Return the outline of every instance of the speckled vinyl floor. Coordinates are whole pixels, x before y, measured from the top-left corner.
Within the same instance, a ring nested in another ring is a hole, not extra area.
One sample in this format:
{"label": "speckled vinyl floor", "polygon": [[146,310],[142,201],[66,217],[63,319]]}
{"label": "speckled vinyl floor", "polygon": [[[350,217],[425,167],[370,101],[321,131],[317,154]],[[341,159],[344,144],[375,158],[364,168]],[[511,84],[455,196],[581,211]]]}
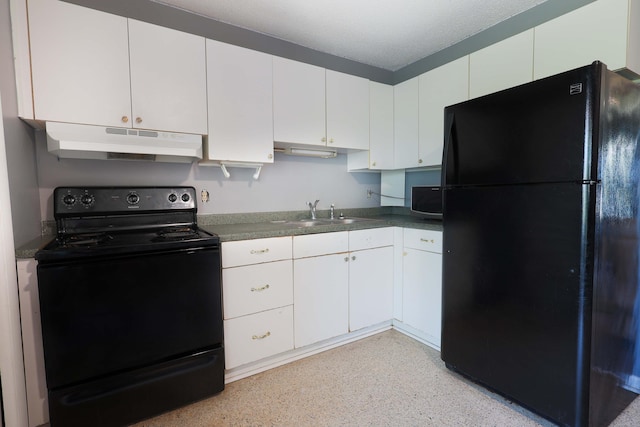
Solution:
{"label": "speckled vinyl floor", "polygon": [[[134,425],[140,427],[246,426],[489,426],[501,427],[552,426],[549,422],[499,397],[447,370],[438,352],[396,331],[391,330],[263,373],[228,384],[223,392],[213,397]],[[628,409],[615,420],[612,427],[640,427],[640,399],[636,399]]]}

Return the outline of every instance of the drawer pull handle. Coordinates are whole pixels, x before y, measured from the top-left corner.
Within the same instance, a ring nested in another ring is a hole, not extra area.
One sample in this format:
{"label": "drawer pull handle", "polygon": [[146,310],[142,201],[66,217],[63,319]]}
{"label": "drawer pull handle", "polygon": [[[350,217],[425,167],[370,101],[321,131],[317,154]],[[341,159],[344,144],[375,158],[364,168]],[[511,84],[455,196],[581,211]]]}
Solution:
{"label": "drawer pull handle", "polygon": [[265,334],[261,335],[254,335],[252,336],[252,340],[261,340],[266,338],[270,336],[271,334],[268,330]]}
{"label": "drawer pull handle", "polygon": [[251,288],[251,292],[261,292],[270,288],[269,284],[266,285],[258,288],[253,287]]}
{"label": "drawer pull handle", "polygon": [[253,254],[264,254],[269,252],[269,249],[267,248],[259,250],[251,250],[250,253]]}
{"label": "drawer pull handle", "polygon": [[435,243],[434,239],[428,239],[420,238],[421,243],[422,242],[429,243]]}

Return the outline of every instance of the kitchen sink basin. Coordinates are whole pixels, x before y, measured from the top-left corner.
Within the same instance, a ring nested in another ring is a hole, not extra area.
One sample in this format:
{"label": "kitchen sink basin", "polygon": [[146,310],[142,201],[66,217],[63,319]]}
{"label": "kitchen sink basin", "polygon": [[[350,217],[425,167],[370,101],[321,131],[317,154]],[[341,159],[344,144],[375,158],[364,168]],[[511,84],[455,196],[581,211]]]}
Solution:
{"label": "kitchen sink basin", "polygon": [[327,225],[344,225],[370,221],[375,221],[374,219],[366,218],[358,218],[353,217],[349,218],[337,218],[331,219],[327,218],[313,219],[303,219],[295,221],[290,221],[286,222],[286,224],[300,228]]}

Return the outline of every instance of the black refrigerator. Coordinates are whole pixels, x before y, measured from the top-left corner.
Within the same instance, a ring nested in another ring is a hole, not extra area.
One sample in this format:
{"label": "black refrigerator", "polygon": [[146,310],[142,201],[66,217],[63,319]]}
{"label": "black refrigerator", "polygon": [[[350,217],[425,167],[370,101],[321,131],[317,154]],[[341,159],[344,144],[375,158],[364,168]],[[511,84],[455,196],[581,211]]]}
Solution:
{"label": "black refrigerator", "polygon": [[446,108],[442,177],[443,197],[443,298],[441,356],[447,367],[562,426],[606,426],[637,396],[628,379],[632,377],[638,331],[638,283],[640,276],[640,87],[610,71],[600,61],[594,64]]}

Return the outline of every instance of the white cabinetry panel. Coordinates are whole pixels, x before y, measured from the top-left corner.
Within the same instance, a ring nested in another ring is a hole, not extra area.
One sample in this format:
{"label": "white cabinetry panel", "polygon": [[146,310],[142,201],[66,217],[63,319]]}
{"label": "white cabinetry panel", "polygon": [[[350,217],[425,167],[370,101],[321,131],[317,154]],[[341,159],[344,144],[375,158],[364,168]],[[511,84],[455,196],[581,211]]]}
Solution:
{"label": "white cabinetry panel", "polygon": [[605,63],[610,70],[628,69],[640,74],[640,2],[633,0],[598,0],[545,23],[535,28],[535,49],[534,78],[538,79],[589,64],[596,60]]}
{"label": "white cabinetry panel", "polygon": [[369,81],[363,78],[326,69],[326,125],[327,147],[365,150],[369,150]]}
{"label": "white cabinetry panel", "polygon": [[224,321],[225,347],[225,368],[230,369],[257,360],[293,349],[293,306],[288,306]]}
{"label": "white cabinetry panel", "polygon": [[273,57],[273,107],[274,141],[289,143],[319,145],[326,145],[325,112],[325,69],[315,66],[279,57]]}
{"label": "white cabinetry panel", "polygon": [[126,18],[55,0],[31,0],[28,4],[34,111],[34,119],[114,126],[130,126],[122,121],[122,117],[131,118],[128,38]]}
{"label": "white cabinetry panel", "polygon": [[273,163],[273,127],[272,56],[263,53],[212,40],[207,40],[207,81],[208,103],[208,159],[213,160],[267,163]]}
{"label": "white cabinetry panel", "polygon": [[129,39],[131,82],[131,98],[133,118],[132,127],[139,128],[201,134],[207,134],[206,64],[205,59],[205,38],[143,22],[129,19]]}
{"label": "white cabinetry panel", "polygon": [[369,169],[376,169],[385,170],[394,168],[394,87],[376,82],[370,82],[370,135]]}
{"label": "white cabinetry panel", "polygon": [[534,30],[530,29],[470,54],[470,81],[469,86],[470,98],[474,98],[529,82],[533,80],[533,52]]}
{"label": "white cabinetry panel", "polygon": [[347,254],[333,254],[294,260],[294,323],[295,347],[297,348],[344,334],[348,333],[348,300],[349,296],[348,289],[349,264]]}
{"label": "white cabinetry panel", "polygon": [[292,237],[277,237],[270,238],[236,241],[222,242],[222,267],[224,268],[289,259],[292,257]]}
{"label": "white cabinetry panel", "polygon": [[419,77],[415,77],[394,86],[394,168],[399,169],[415,167],[420,166],[419,155]]}
{"label": "white cabinetry panel", "polygon": [[232,268],[225,268],[222,273],[223,281],[224,319],[228,319],[267,310],[276,307],[280,307],[293,304],[293,268],[291,260],[279,261]]}
{"label": "white cabinetry panel", "polygon": [[420,113],[419,134],[419,157],[422,161],[422,166],[441,166],[443,152],[444,130],[444,108],[449,105],[455,104],[469,99],[469,55],[456,60],[429,71],[421,75],[419,85],[420,96],[419,109]]}

